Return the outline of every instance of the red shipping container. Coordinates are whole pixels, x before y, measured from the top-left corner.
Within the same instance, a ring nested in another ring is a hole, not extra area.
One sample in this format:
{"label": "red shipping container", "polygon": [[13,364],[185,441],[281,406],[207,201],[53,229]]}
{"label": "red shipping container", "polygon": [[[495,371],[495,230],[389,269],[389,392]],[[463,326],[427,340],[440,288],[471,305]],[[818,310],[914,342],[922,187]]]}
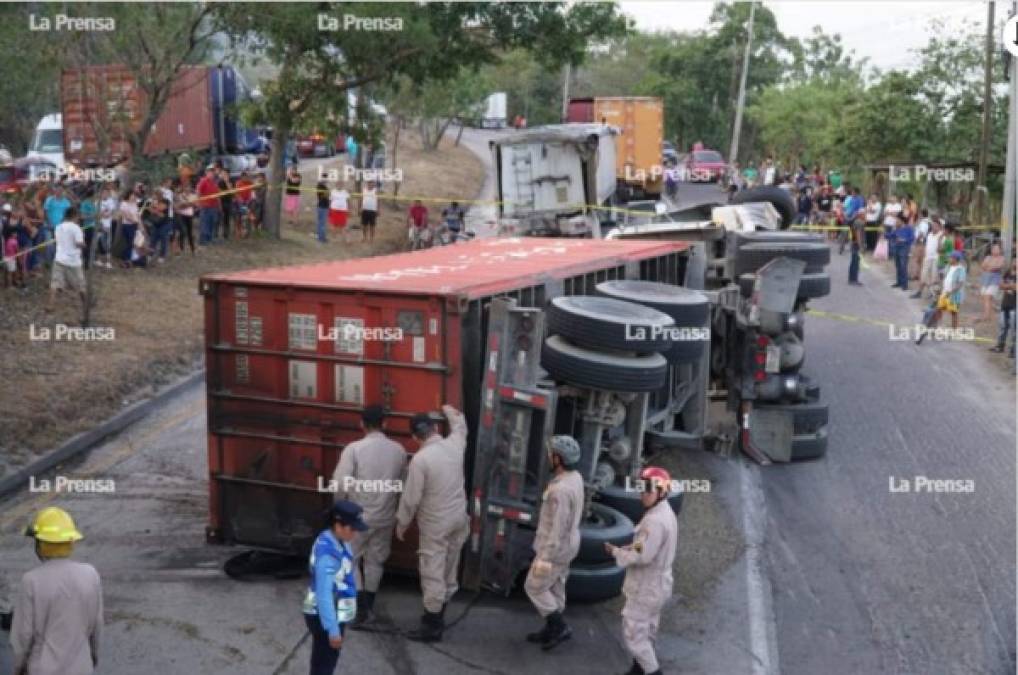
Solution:
{"label": "red shipping container", "polygon": [[[481,240],[418,252],[311,265],[204,275],[199,284],[205,300],[209,490],[208,540],[293,552],[305,551],[321,527],[321,515],[333,498],[326,490],[344,444],[360,438],[360,413],[366,405],[381,403],[388,409],[386,432],[412,452],[417,448],[410,439],[409,420],[416,412],[436,411],[446,402],[465,411],[470,429],[465,474],[470,477],[483,380],[488,304],[496,295],[514,297],[521,306],[543,308],[550,297],[593,293],[595,284],[608,279],[644,279],[676,284],[682,281],[687,245],[680,242],[526,238]],[[417,569],[413,544],[396,545],[390,564],[396,568]],[[540,343],[532,345],[534,359],[540,357]]]}
{"label": "red shipping container", "polygon": [[[63,114],[65,159],[69,162],[82,166],[115,164],[130,155],[129,134],[140,126],[148,113],[148,103],[131,70],[125,66],[113,65],[64,70],[61,79],[61,109]],[[210,148],[214,142],[212,106],[209,97],[209,69],[203,66],[192,66],[181,70],[162,111],[150,132],[144,149],[145,155]]]}
{"label": "red shipping container", "polygon": [[566,122],[571,123],[594,123],[594,98],[575,98],[568,101],[567,108],[567,115]]}

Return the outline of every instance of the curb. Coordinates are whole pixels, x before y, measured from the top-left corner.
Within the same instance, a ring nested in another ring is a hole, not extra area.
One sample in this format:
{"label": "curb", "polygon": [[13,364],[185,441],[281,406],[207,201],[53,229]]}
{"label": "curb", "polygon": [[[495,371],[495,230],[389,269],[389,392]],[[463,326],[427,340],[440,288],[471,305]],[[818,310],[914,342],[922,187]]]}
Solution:
{"label": "curb", "polygon": [[11,475],[0,479],[0,500],[27,486],[30,477],[50,470],[71,458],[88,450],[107,438],[121,431],[185,389],[204,378],[205,370],[203,368],[169,385],[150,398],[137,402],[96,426],[73,437],[61,446]]}

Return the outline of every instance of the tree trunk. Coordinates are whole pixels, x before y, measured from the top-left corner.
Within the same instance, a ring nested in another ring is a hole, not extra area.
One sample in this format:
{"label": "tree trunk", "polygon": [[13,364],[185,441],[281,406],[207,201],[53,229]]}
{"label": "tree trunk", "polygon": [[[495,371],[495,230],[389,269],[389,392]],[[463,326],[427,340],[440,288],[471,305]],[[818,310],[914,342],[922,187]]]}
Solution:
{"label": "tree trunk", "polygon": [[[392,156],[392,167],[395,169],[398,165],[398,146],[400,134],[400,131],[403,125],[403,120],[402,116],[397,116],[395,119],[395,128],[393,137]],[[398,196],[401,183],[398,181],[393,182],[393,199],[395,200]]]}
{"label": "tree trunk", "polygon": [[271,236],[277,239],[281,239],[281,230],[282,184],[285,179],[285,169],[286,149],[290,135],[290,119],[274,119],[273,124],[273,137],[266,181],[267,185],[264,212],[264,227]]}
{"label": "tree trunk", "polygon": [[461,118],[459,121],[459,129],[455,141],[454,146],[458,147],[463,133],[464,127],[464,123]]}

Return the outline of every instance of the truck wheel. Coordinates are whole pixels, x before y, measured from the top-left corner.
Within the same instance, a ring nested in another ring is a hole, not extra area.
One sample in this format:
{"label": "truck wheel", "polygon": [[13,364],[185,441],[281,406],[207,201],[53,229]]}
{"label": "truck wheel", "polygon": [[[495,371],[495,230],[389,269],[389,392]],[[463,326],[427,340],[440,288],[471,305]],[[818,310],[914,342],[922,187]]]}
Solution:
{"label": "truck wheel", "polygon": [[780,216],[782,230],[788,227],[793,223],[796,213],[796,205],[790,194],[782,188],[773,186],[762,186],[738,191],[730,199],[730,204],[739,204],[755,202],[770,202]]}
{"label": "truck wheel", "polygon": [[830,248],[827,244],[813,243],[797,243],[793,244],[771,243],[755,243],[745,245],[737,249],[735,256],[735,272],[736,276],[749,272],[755,272],[775,258],[784,257],[800,260],[806,263],[805,274],[824,272],[824,268],[830,261]]}
{"label": "truck wheel", "polygon": [[566,584],[566,594],[568,602],[596,602],[610,599],[617,596],[621,593],[625,577],[625,570],[612,562],[593,564],[574,562],[570,567],[569,574]]}
{"label": "truck wheel", "polygon": [[[704,294],[694,290],[657,282],[634,280],[613,280],[597,283],[596,290],[599,295],[636,303],[655,309],[671,317],[678,328],[702,328],[708,326],[710,315],[710,301]],[[671,363],[693,362],[699,359],[703,352],[707,340],[674,340],[668,350],[662,352]]]}
{"label": "truck wheel", "polygon": [[[831,282],[828,272],[803,274],[800,279],[797,300],[807,300],[826,296],[830,294]],[[751,296],[756,277],[755,273],[744,273],[739,276],[739,285],[741,294],[745,297]]]}
{"label": "truck wheel", "polygon": [[791,461],[807,460],[820,458],[826,453],[828,436],[826,427],[822,427],[814,434],[797,434],[793,436],[790,458]]}
{"label": "truck wheel", "polygon": [[775,410],[790,411],[793,415],[793,435],[804,435],[815,434],[829,423],[829,406],[825,403],[804,403],[802,404],[758,404],[753,407],[762,410]]}
{"label": "truck wheel", "polygon": [[545,340],[540,364],[557,380],[583,387],[623,392],[635,392],[654,391],[662,387],[666,381],[668,362],[661,354],[636,355],[612,354],[598,352],[571,344],[560,336],[554,335]]}
{"label": "truck wheel", "polygon": [[[643,516],[645,511],[640,499],[640,493],[632,490],[627,490],[620,486],[612,485],[601,489],[596,492],[593,498],[595,502],[603,504],[623,514],[633,522],[637,524]],[[681,512],[683,493],[680,489],[668,497],[668,501],[676,516]]]}
{"label": "truck wheel", "polygon": [[594,564],[613,561],[613,557],[604,550],[604,544],[609,543],[619,546],[631,543],[634,535],[634,525],[632,520],[617,510],[602,504],[592,503],[589,515],[581,521],[579,529],[581,539],[580,548],[575,560],[582,563]]}
{"label": "truck wheel", "polygon": [[655,309],[617,299],[591,296],[561,296],[552,299],[547,308],[547,333],[561,335],[577,345],[595,349],[607,349],[630,352],[649,353],[665,351],[672,345],[665,329],[674,326],[674,321],[667,315]]}

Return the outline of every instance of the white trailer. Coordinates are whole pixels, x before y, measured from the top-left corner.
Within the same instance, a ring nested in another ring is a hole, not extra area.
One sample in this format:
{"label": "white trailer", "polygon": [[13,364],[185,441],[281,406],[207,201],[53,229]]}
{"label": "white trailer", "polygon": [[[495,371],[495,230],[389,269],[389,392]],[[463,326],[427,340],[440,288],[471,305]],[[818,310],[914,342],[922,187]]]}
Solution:
{"label": "white trailer", "polygon": [[501,129],[507,127],[507,94],[504,92],[495,92],[487,97],[485,104],[485,110],[481,122],[481,128],[487,128]]}
{"label": "white trailer", "polygon": [[601,222],[607,219],[609,202],[616,190],[615,160],[615,127],[595,124],[559,124],[532,128],[492,140],[489,144],[493,152],[496,177],[498,219],[502,232],[525,235],[578,236],[601,236]]}

